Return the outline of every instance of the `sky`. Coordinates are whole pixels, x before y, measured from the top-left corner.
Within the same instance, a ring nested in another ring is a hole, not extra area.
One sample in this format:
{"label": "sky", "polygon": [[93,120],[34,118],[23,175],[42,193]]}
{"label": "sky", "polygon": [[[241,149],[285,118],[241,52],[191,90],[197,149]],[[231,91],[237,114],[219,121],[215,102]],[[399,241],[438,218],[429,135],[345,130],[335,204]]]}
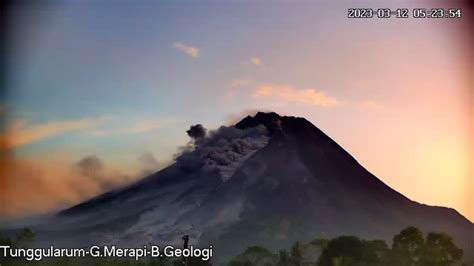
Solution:
{"label": "sky", "polygon": [[[189,140],[186,131],[190,125],[200,123],[210,129],[233,123],[257,110],[275,111],[281,114],[305,117],[336,141],[357,159],[361,164],[387,184],[412,199],[426,204],[453,207],[473,222],[474,218],[473,202],[472,157],[472,63],[467,19],[347,19],[348,2],[262,1],[105,1],[62,1],[31,5],[17,5],[10,9],[7,65],[4,99],[0,99],[0,113],[5,120],[0,129],[2,185],[0,216],[17,217],[54,211],[84,200],[114,187],[129,183],[173,163],[173,157]],[[383,7],[444,7],[427,1],[383,2]],[[382,8],[374,3],[360,1],[358,7]]]}

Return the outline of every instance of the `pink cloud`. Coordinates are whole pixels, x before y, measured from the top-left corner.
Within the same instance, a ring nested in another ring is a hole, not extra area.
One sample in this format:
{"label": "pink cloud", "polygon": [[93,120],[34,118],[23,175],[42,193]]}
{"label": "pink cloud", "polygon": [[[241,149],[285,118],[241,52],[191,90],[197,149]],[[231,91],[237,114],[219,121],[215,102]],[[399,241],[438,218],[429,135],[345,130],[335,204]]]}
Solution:
{"label": "pink cloud", "polygon": [[188,55],[194,58],[197,58],[199,55],[199,49],[195,47],[185,44],[181,42],[175,42],[173,45],[174,48],[179,50]]}
{"label": "pink cloud", "polygon": [[311,88],[298,90],[293,88],[292,86],[284,85],[260,85],[252,94],[253,99],[261,99],[265,98],[270,99],[277,101],[290,103],[293,102],[326,107],[334,106],[340,103],[336,98],[325,94],[324,92],[315,90]]}
{"label": "pink cloud", "polygon": [[0,149],[8,149],[39,141],[58,135],[68,132],[87,129],[94,127],[95,121],[91,119],[72,120],[48,122],[47,123],[30,125],[24,120],[19,119],[12,122],[4,133],[0,133]]}

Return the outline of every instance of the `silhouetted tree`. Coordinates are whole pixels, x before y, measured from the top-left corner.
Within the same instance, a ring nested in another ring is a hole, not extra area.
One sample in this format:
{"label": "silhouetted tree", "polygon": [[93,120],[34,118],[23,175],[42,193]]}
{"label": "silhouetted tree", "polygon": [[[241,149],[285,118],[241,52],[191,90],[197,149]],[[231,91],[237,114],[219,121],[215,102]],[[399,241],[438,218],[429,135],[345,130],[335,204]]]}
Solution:
{"label": "silhouetted tree", "polygon": [[362,240],[354,236],[343,236],[330,240],[325,249],[324,248],[318,261],[318,265],[323,266],[341,266],[345,265],[358,266],[372,266],[381,265],[388,251],[388,247],[385,242],[381,240],[367,241]]}
{"label": "silhouetted tree", "polygon": [[294,266],[300,266],[302,262],[302,254],[301,247],[299,242],[295,242],[291,248],[290,253],[290,264]]}
{"label": "silhouetted tree", "polygon": [[365,264],[363,265],[385,265],[385,261],[387,257],[389,250],[389,249],[385,241],[381,240],[373,240],[371,241],[362,241],[362,251],[361,258],[357,260],[359,260]]}
{"label": "silhouetted tree", "polygon": [[403,230],[398,234],[394,236],[393,241],[392,247],[388,261],[389,265],[404,266],[415,266],[419,262],[424,250],[425,246],[422,232],[416,227],[410,226]]}
{"label": "silhouetted tree", "polygon": [[[9,246],[12,248],[26,248],[30,247],[33,243],[35,239],[35,234],[30,229],[26,228],[24,228],[18,233],[15,239],[13,239],[9,237],[0,237],[0,246]],[[22,265],[25,263],[22,259],[6,257],[3,257],[3,253],[0,253],[0,265],[3,261],[6,265]]]}
{"label": "silhouetted tree", "polygon": [[419,265],[426,266],[447,266],[452,265],[460,261],[463,255],[463,250],[456,246],[452,238],[448,235],[444,233],[432,233],[434,232],[428,234],[426,241],[426,245],[424,253]]}
{"label": "silhouetted tree", "polygon": [[348,265],[354,261],[354,258],[360,256],[361,252],[361,246],[362,244],[360,239],[354,236],[343,236],[330,240],[326,248],[322,252],[317,265],[323,266],[344,265]]}
{"label": "silhouetted tree", "polygon": [[310,244],[315,246],[321,249],[322,250],[326,248],[330,241],[329,239],[319,238],[317,238],[310,242]]}
{"label": "silhouetted tree", "polygon": [[279,251],[279,257],[277,265],[280,266],[286,266],[290,265],[290,257],[288,251],[285,249]]}
{"label": "silhouetted tree", "polygon": [[275,265],[277,262],[277,256],[265,248],[260,246],[253,246],[248,248],[241,254],[231,260],[230,265],[233,266],[249,266],[256,265],[260,266],[271,265]]}
{"label": "silhouetted tree", "polygon": [[24,228],[18,233],[16,241],[16,246],[23,248],[26,248],[31,246],[35,240],[36,236],[34,232],[30,229],[28,228]]}

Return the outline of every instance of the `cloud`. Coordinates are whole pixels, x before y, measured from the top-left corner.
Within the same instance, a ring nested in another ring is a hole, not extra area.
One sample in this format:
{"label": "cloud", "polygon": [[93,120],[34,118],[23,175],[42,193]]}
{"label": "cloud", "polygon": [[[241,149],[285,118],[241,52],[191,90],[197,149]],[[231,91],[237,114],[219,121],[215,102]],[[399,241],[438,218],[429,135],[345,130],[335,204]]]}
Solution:
{"label": "cloud", "polygon": [[146,152],[141,155],[140,155],[138,159],[142,164],[144,169],[140,172],[142,176],[146,176],[155,172],[162,168],[162,165],[155,157],[152,152]]}
{"label": "cloud", "polygon": [[172,118],[154,119],[144,120],[126,119],[113,116],[102,116],[98,118],[87,118],[76,120],[50,121],[45,123],[32,124],[22,119],[15,120],[6,126],[5,132],[0,132],[0,150],[12,149],[32,143],[38,142],[58,136],[66,133],[75,132],[81,132],[90,134],[94,136],[108,136],[115,135],[138,134],[153,131],[176,121]]}
{"label": "cloud", "polygon": [[78,200],[81,194],[86,191],[91,192],[96,189],[93,185],[86,182],[80,184],[85,191],[72,191],[73,185],[66,170],[48,166],[29,161],[18,159],[11,156],[2,156],[0,159],[0,170],[1,174],[0,179],[1,183],[0,190],[0,200],[2,203],[0,210],[0,217],[6,218],[6,217],[37,213],[41,210],[41,212],[46,212],[51,210],[52,208],[66,205]]}
{"label": "cloud", "polygon": [[334,97],[326,95],[324,92],[315,90],[311,88],[299,90],[294,89],[292,86],[282,85],[262,85],[257,88],[252,94],[253,99],[258,99],[267,98],[274,101],[278,101],[288,103],[290,102],[295,103],[300,103],[319,106],[328,107],[337,105],[341,102]]}
{"label": "cloud", "polygon": [[173,45],[174,48],[179,50],[190,56],[194,58],[197,58],[199,55],[199,49],[195,47],[188,45],[185,44],[181,42],[175,42]]}
{"label": "cloud", "polygon": [[162,121],[158,121],[146,120],[137,123],[134,125],[132,127],[120,130],[121,133],[128,134],[134,134],[147,132],[152,131],[161,127],[162,127]]}
{"label": "cloud", "polygon": [[381,110],[386,109],[381,105],[379,104],[374,101],[370,100],[366,100],[366,101],[361,102],[357,104],[356,105],[357,108],[365,110]]}
{"label": "cloud", "polygon": [[81,119],[79,120],[72,120],[49,122],[41,124],[28,125],[28,123],[24,120],[15,120],[9,125],[4,133],[0,133],[0,149],[9,149],[50,138],[67,132],[83,130],[93,128],[97,121],[92,119]]}
{"label": "cloud", "polygon": [[1,184],[0,189],[0,200],[2,203],[2,208],[0,208],[0,217],[14,217],[44,213],[52,210],[69,206],[80,201],[91,197],[101,192],[101,186],[99,182],[91,178],[84,177],[77,171],[63,165],[43,162],[18,158],[9,155],[0,157],[0,169],[1,173],[0,180]]}
{"label": "cloud", "polygon": [[104,164],[101,159],[94,155],[90,156],[87,156],[81,159],[77,164],[77,166],[80,172],[83,176],[89,177],[93,177],[100,173],[104,168]]}
{"label": "cloud", "polygon": [[252,81],[248,79],[235,79],[233,80],[232,80],[230,88],[227,91],[225,95],[225,100],[231,100],[235,95],[239,88],[243,87],[250,84]]}
{"label": "cloud", "polygon": [[112,169],[106,169],[104,161],[95,155],[88,155],[79,160],[78,162],[73,165],[73,169],[77,177],[87,179],[97,185],[100,191],[104,191],[109,190],[121,184],[130,179],[130,177],[116,170]]}
{"label": "cloud", "polygon": [[240,87],[243,86],[250,84],[251,81],[248,79],[234,79],[231,84],[231,87],[234,88]]}
{"label": "cloud", "polygon": [[258,66],[262,65],[263,63],[262,59],[259,57],[252,57],[251,59],[250,57],[250,62],[255,65]]}
{"label": "cloud", "polygon": [[76,162],[68,163],[53,161],[48,162],[15,157],[7,151],[0,154],[0,203],[0,218],[27,216],[50,212],[67,207],[97,195],[113,188],[127,184],[142,176],[143,171],[132,174],[127,174],[114,168],[107,167],[102,159],[94,155],[86,156]]}
{"label": "cloud", "polygon": [[[166,119],[152,120],[147,120],[137,121],[134,123],[132,123],[117,119],[112,119],[116,121],[109,121],[111,122],[115,122],[115,126],[113,123],[108,123],[106,128],[96,129],[91,132],[92,135],[99,136],[123,135],[132,134],[137,134],[149,132],[161,128],[166,125],[174,121],[174,119],[164,118]],[[123,125],[129,123],[131,124],[126,126]]]}

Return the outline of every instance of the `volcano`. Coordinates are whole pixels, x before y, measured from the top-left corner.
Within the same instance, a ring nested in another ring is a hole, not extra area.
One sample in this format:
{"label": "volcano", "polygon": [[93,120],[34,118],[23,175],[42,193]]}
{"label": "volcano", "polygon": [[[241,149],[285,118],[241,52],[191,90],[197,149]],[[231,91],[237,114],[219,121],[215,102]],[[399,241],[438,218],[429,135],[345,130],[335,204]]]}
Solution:
{"label": "volcano", "polygon": [[236,255],[249,246],[260,245],[276,250],[290,246],[294,241],[309,241],[317,237],[333,237],[343,235],[354,235],[368,239],[385,239],[390,243],[392,236],[407,226],[414,225],[425,231],[441,231],[450,234],[465,251],[465,259],[473,261],[472,250],[474,225],[453,209],[429,206],[415,202],[389,187],[363,167],[348,153],[329,137],[307,120],[303,118],[260,112],[253,116],[249,116],[232,126],[224,126],[206,135],[196,136],[177,158],[174,164],[129,186],[111,191],[58,213],[33,228],[38,232],[40,243],[70,246],[97,244],[114,244],[128,246],[140,246],[150,243],[180,244],[181,235],[188,234],[193,245],[214,245],[216,256],[224,258]]}

